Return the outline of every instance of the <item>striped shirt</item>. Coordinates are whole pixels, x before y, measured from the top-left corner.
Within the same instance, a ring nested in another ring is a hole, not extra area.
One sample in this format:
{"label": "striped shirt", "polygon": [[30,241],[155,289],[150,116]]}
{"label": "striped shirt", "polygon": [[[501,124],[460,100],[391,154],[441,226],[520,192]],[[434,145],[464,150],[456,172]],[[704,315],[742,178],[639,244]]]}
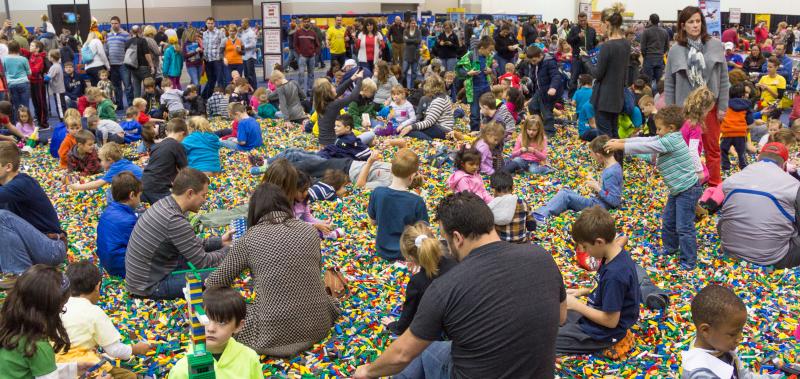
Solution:
{"label": "striped shirt", "polygon": [[487,117],[481,114],[481,123],[488,123],[494,121],[499,123],[504,126],[505,130],[505,135],[506,137],[510,136],[514,133],[516,125],[516,121],[509,111],[505,104],[500,104],[497,108],[494,115],[491,117]]}
{"label": "striped shirt", "polygon": [[130,37],[127,31],[121,30],[117,33],[112,31],[107,34],[105,47],[110,65],[122,65],[124,61],[125,51],[126,51],[125,47],[126,43]]}
{"label": "striped shirt", "polygon": [[222,260],[227,252],[218,237],[205,239],[198,238],[185,215],[173,197],[167,196],[157,202],[143,214],[139,218],[131,234],[127,249],[125,261],[127,289],[133,294],[139,296],[150,296],[157,284],[163,280],[183,262],[190,262],[198,268],[216,267]]}
{"label": "striped shirt", "polygon": [[222,60],[223,55],[222,55],[225,44],[226,38],[223,30],[219,28],[216,28],[212,31],[208,31],[203,32],[203,37],[204,59],[209,62]]}
{"label": "striped shirt", "polygon": [[427,129],[435,125],[439,125],[448,132],[453,130],[454,124],[453,109],[452,104],[446,94],[443,94],[433,99],[426,111],[424,120],[418,122],[412,125],[412,130],[422,130]]}
{"label": "striped shirt", "polygon": [[698,179],[689,149],[680,132],[676,131],[661,137],[649,137],[629,138],[625,140],[625,154],[657,154],[657,166],[672,196],[688,189],[698,183]]}

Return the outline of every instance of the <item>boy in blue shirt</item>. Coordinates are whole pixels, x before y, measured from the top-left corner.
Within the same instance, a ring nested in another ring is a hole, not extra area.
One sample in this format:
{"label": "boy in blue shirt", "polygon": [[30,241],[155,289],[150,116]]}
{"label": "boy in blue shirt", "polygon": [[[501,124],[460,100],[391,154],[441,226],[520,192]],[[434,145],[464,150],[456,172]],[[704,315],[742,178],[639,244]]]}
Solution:
{"label": "boy in blue shirt", "polygon": [[589,74],[581,74],[579,77],[579,83],[581,87],[575,91],[572,98],[578,118],[578,133],[580,138],[586,142],[590,142],[599,135],[598,131],[595,124],[595,112],[590,100],[593,91],[592,86],[593,77]]}
{"label": "boy in blue shirt", "polygon": [[127,159],[123,159],[123,152],[121,146],[114,142],[108,142],[101,147],[98,152],[98,156],[100,160],[100,165],[106,172],[104,176],[91,182],[70,184],[67,188],[72,191],[88,191],[100,188],[111,182],[116,175],[124,171],[130,172],[139,180],[141,180],[143,171],[142,168],[136,165]]}
{"label": "boy in blue shirt", "polygon": [[134,106],[132,106],[128,108],[127,107],[125,121],[121,122],[120,125],[125,133],[124,137],[124,141],[126,144],[141,140],[142,125],[137,121],[139,113],[139,109]]}
{"label": "boy in blue shirt", "polygon": [[618,208],[621,204],[621,197],[623,185],[622,169],[613,154],[605,151],[604,146],[609,140],[608,136],[603,135],[595,138],[589,145],[592,157],[604,167],[600,183],[592,179],[588,180],[587,185],[596,195],[591,198],[586,198],[571,189],[562,189],[542,207],[534,211],[534,217],[539,224],[543,224],[548,217],[559,215],[568,209],[576,211],[580,211],[591,206],[598,205],[604,208]]}
{"label": "boy in blue shirt", "polygon": [[589,74],[585,73],[580,75],[578,80],[580,88],[575,91],[572,98],[576,110],[581,108],[585,104],[590,102],[591,96],[593,91],[592,87],[593,77]]}
{"label": "boy in blue shirt", "polygon": [[111,190],[113,201],[108,205],[99,218],[97,229],[97,255],[100,261],[100,265],[108,274],[125,278],[125,254],[130,236],[138,218],[135,209],[139,206],[142,187],[141,181],[130,171],[125,171],[113,176]]}
{"label": "boy in blue shirt", "polygon": [[[611,347],[628,335],[628,329],[635,324],[639,316],[639,303],[641,296],[636,265],[627,251],[615,239],[616,230],[612,216],[603,207],[595,206],[583,211],[572,227],[572,235],[577,249],[585,251],[594,258],[600,261],[600,267],[596,275],[594,288],[568,289],[566,301],[568,310],[567,323],[560,327],[556,341],[556,354],[591,354]],[[586,304],[577,298],[587,296]]]}
{"label": "boy in blue shirt", "polygon": [[[400,237],[405,227],[422,220],[428,223],[429,219],[424,199],[408,190],[417,174],[419,163],[419,158],[413,151],[404,148],[398,151],[391,163],[392,181],[389,187],[378,187],[374,189],[370,196],[368,207],[368,214],[373,224],[377,224],[376,249],[378,254],[383,258],[392,261],[403,259],[400,249]],[[373,154],[369,160],[377,160],[377,154]]]}
{"label": "boy in blue shirt", "polygon": [[229,116],[238,121],[237,137],[220,141],[222,146],[237,151],[249,151],[255,148],[263,146],[263,139],[258,121],[248,115],[245,106],[241,103],[231,103],[229,106]]}
{"label": "boy in blue shirt", "polygon": [[68,108],[77,108],[77,99],[84,95],[85,85],[84,81],[80,79],[80,75],[76,74],[74,70],[74,64],[69,61],[63,62],[64,76],[63,78],[64,82],[66,104]]}
{"label": "boy in blue shirt", "polygon": [[463,79],[466,97],[466,101],[470,104],[470,127],[471,131],[476,131],[480,130],[480,111],[479,100],[482,95],[490,91],[491,87],[493,73],[492,69],[494,45],[494,40],[488,36],[483,36],[479,41],[477,47],[477,51],[469,51],[458,61],[457,68],[459,77]]}

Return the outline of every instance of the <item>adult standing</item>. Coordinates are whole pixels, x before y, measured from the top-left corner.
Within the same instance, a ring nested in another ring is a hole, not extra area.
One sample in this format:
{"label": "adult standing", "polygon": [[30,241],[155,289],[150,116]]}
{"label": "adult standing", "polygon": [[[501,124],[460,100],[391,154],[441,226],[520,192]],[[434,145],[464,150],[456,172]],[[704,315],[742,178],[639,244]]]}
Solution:
{"label": "adult standing", "polygon": [[202,45],[200,48],[203,54],[207,79],[206,85],[203,89],[202,94],[203,98],[208,99],[216,86],[224,87],[224,76],[223,53],[225,46],[225,38],[224,31],[215,27],[215,19],[209,16],[206,20],[206,31],[203,32],[202,39]]}
{"label": "adult standing", "polygon": [[131,86],[131,78],[126,66],[124,65],[125,51],[125,46],[130,36],[126,31],[121,28],[121,22],[118,16],[114,16],[110,18],[111,30],[107,33],[105,46],[110,66],[109,78],[115,89],[115,102],[118,109],[124,109],[123,98],[123,93],[129,104],[133,101],[133,90]]}
{"label": "adult standing", "polygon": [[785,171],[789,153],[785,146],[779,143],[768,143],[762,150],[756,162],[727,178],[721,186],[725,201],[721,209],[718,226],[722,250],[727,254],[760,265],[771,265],[778,269],[800,266],[800,236],[798,236],[799,222],[796,218],[800,201],[800,183]]}
{"label": "adult standing", "polygon": [[498,76],[505,74],[505,67],[506,63],[514,63],[519,46],[519,45],[516,39],[511,33],[510,27],[505,23],[500,29],[499,33],[495,38],[495,45],[496,53],[494,57],[497,63],[496,71]]}
{"label": "adult standing", "polygon": [[561,40],[566,40],[568,34],[570,30],[570,22],[567,18],[563,18],[565,19],[562,19],[560,24],[558,28],[558,39]]}
{"label": "adult standing", "polygon": [[202,239],[196,236],[193,228],[186,216],[187,212],[197,212],[207,199],[209,179],[205,174],[195,169],[186,167],[179,172],[174,181],[172,194],[158,201],[140,216],[131,234],[125,258],[126,284],[131,295],[159,300],[177,299],[183,296],[182,290],[185,285],[185,276],[171,273],[188,268],[188,262],[199,268],[216,267],[225,256],[232,241],[232,232],[225,233],[221,238],[217,237]]}
{"label": "adult standing", "polygon": [[343,67],[346,59],[346,44],[348,40],[347,29],[342,24],[342,16],[338,15],[335,19],[335,24],[327,29],[326,34],[327,43],[329,47],[331,58],[331,66],[334,61],[338,62],[340,67]]}
{"label": "adult standing", "polygon": [[419,72],[420,50],[420,44],[422,40],[421,33],[417,27],[417,23],[416,19],[412,18],[408,21],[408,25],[403,34],[403,41],[404,51],[402,56],[403,58],[403,75],[406,80],[406,88],[413,88],[413,84],[417,77],[417,73]]}
{"label": "adult standing", "polygon": [[718,100],[705,119],[705,127],[702,138],[706,159],[706,165],[709,171],[709,186],[716,186],[721,183],[720,150],[719,146],[720,124],[728,105],[729,91],[730,86],[726,61],[722,43],[708,34],[705,20],[700,8],[693,6],[687,6],[680,12],[678,20],[678,32],[675,38],[676,43],[670,49],[667,60],[665,82],[665,101],[667,105],[682,105],[690,92],[698,87],[707,86]]}
{"label": "adult standing", "polygon": [[641,39],[641,50],[644,61],[642,70],[642,74],[647,75],[650,79],[652,83],[650,88],[656,88],[656,84],[660,80],[664,73],[664,56],[669,49],[669,36],[665,29],[659,25],[660,19],[658,14],[651,14],[649,18],[649,24],[642,34]]}
{"label": "adult standing", "polygon": [[397,64],[403,64],[404,43],[403,36],[405,29],[403,22],[400,16],[395,16],[393,24],[388,28],[388,38],[391,44],[392,58],[392,63]]}
{"label": "adult standing", "polygon": [[257,37],[255,32],[250,25],[250,18],[243,18],[239,36],[243,45],[243,57],[244,71],[243,76],[247,78],[248,81],[253,88],[257,88],[257,81],[255,69],[257,62]]}
{"label": "adult standing", "polygon": [[363,30],[359,33],[355,42],[355,48],[357,52],[357,60],[360,67],[368,68],[369,70],[374,72],[375,67],[375,63],[380,57],[380,53],[385,44],[382,36],[378,29],[377,23],[373,18],[369,18],[364,21]]}
{"label": "adult standing", "polygon": [[227,26],[227,37],[224,43],[224,56],[223,61],[225,65],[225,78],[223,86],[227,85],[232,79],[232,72],[237,71],[240,75],[244,76],[243,69],[244,65],[243,54],[243,45],[242,40],[238,38],[238,28],[234,23]]}
{"label": "adult standing", "polygon": [[310,20],[307,16],[302,18],[302,27],[295,32],[293,41],[295,50],[298,56],[299,75],[298,79],[300,87],[308,94],[310,94],[314,79],[315,61],[318,50],[321,49],[321,43],[317,38],[317,34],[311,28]]}
{"label": "adult standing", "polygon": [[630,42],[625,38],[621,28],[624,10],[618,2],[615,6],[603,10],[602,17],[608,39],[601,46],[596,65],[590,65],[585,52],[581,52],[595,80],[594,88],[592,92],[591,102],[595,110],[595,117],[598,131],[613,138],[618,138],[618,130],[617,123],[618,117],[624,106],[624,88],[626,84],[626,71],[619,68],[628,68],[631,50]]}
{"label": "adult standing", "polygon": [[91,62],[84,62],[87,75],[89,75],[92,86],[96,86],[99,80],[99,72],[104,69],[109,71],[110,65],[102,41],[97,37],[95,33],[91,32],[87,36],[86,43],[84,43],[83,48],[88,48],[92,54],[92,58]]}
{"label": "adult standing", "polygon": [[523,41],[522,42],[526,47],[531,45],[531,44],[535,43],[539,35],[538,30],[536,24],[536,19],[532,16],[522,27],[522,37]]}
{"label": "adult standing", "polygon": [[244,327],[236,339],[261,354],[276,356],[290,356],[307,349],[327,335],[339,315],[337,301],[327,294],[321,275],[322,271],[320,241],[317,230],[309,224],[294,217],[289,197],[294,199],[294,194],[285,194],[283,189],[272,183],[262,183],[255,189],[248,206],[247,223],[248,227],[243,237],[236,242],[219,267],[206,281],[207,287],[230,286],[247,268],[254,279],[254,287],[259,295],[251,306],[256,312],[248,312]]}
{"label": "adult standing", "polygon": [[442,33],[437,36],[437,42],[436,55],[442,62],[445,67],[446,71],[454,71],[459,57],[459,40],[453,29],[453,25],[451,21],[446,21],[444,24]]}
{"label": "adult standing", "polygon": [[311,29],[316,33],[317,39],[320,43],[320,47],[317,52],[315,63],[318,68],[325,68],[325,63],[322,57],[322,50],[327,47],[326,42],[325,34],[322,30],[316,23],[316,19],[311,19]]}
{"label": "adult standing", "polygon": [[[403,371],[393,378],[459,378],[464,377],[553,378],[556,337],[559,325],[566,319],[566,293],[560,273],[552,257],[537,245],[518,245],[501,241],[495,230],[491,210],[477,195],[465,191],[448,196],[441,201],[436,211],[442,233],[458,264],[436,280],[427,288],[410,327],[384,351],[378,359],[357,369],[353,378],[360,379],[387,376]],[[444,334],[449,341],[439,341]]]}
{"label": "adult standing", "polygon": [[[596,46],[597,38],[595,29],[588,24],[587,14],[581,11],[578,15],[578,22],[570,30],[567,36],[567,42],[572,46],[573,60],[571,70],[570,86],[569,87],[571,93],[577,89],[577,82],[579,75],[585,72],[585,66],[582,61],[581,56],[581,51],[588,53],[592,51]],[[627,67],[627,62],[626,65],[621,67]]]}
{"label": "adult standing", "polygon": [[157,33],[157,29],[151,25],[146,25],[143,30],[143,38],[146,42],[151,54],[152,54],[152,59],[155,66],[154,74],[153,75],[157,83],[160,83],[160,79],[163,78],[162,67],[161,62],[163,53],[159,44],[155,39]]}
{"label": "adult standing", "polygon": [[199,80],[203,71],[202,36],[194,27],[189,27],[183,32],[182,39],[182,52],[188,75],[192,84],[199,87]]}
{"label": "adult standing", "polygon": [[[769,38],[769,31],[766,27],[766,22],[762,21],[757,24],[754,30],[755,43],[760,46]],[[680,29],[679,32],[680,34]]]}
{"label": "adult standing", "polygon": [[146,77],[154,77],[155,73],[155,63],[153,56],[145,39],[141,37],[140,29],[138,25],[134,25],[131,29],[131,38],[125,43],[126,52],[134,46],[136,50],[136,62],[129,62],[136,65],[134,66],[129,65],[126,67],[130,72],[133,91],[133,98],[141,97],[142,91],[142,83]]}
{"label": "adult standing", "polygon": [[743,70],[749,75],[753,73],[761,73],[762,66],[766,64],[766,60],[762,53],[759,45],[753,44],[750,50],[750,54],[745,58],[743,66]]}

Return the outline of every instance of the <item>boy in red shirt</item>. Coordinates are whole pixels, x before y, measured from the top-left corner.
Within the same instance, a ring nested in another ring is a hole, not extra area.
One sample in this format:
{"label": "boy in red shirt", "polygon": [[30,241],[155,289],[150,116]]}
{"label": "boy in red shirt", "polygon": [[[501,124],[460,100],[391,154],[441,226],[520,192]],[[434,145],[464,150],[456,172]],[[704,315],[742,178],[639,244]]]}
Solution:
{"label": "boy in red shirt", "polygon": [[38,41],[34,41],[30,43],[30,50],[20,49],[21,54],[27,58],[29,62],[31,73],[28,77],[30,83],[31,93],[31,97],[34,107],[35,116],[41,128],[48,128],[48,119],[46,86],[44,81],[46,53],[42,42]]}

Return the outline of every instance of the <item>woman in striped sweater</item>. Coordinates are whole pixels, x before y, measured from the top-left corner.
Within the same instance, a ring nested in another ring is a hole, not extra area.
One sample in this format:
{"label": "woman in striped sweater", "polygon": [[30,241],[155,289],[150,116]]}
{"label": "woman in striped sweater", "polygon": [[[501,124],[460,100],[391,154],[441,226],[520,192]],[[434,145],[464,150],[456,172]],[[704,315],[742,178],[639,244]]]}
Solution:
{"label": "woman in striped sweater", "polygon": [[433,99],[425,112],[425,118],[421,121],[415,123],[402,128],[398,133],[402,136],[407,136],[423,140],[444,139],[451,135],[454,127],[453,107],[445,88],[444,81],[438,76],[433,76],[425,82],[423,89],[426,95]]}

